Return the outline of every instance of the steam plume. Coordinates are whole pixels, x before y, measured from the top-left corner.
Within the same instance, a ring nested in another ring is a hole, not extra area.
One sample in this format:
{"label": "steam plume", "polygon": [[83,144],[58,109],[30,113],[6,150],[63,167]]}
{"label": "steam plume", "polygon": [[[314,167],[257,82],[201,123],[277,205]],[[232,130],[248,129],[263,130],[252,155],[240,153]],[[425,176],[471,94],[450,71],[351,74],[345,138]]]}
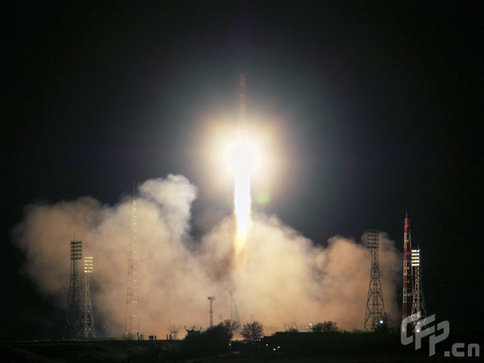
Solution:
{"label": "steam plume", "polygon": [[[218,318],[229,319],[228,287],[232,289],[238,304],[242,322],[257,319],[263,322],[267,334],[296,323],[300,324],[299,328],[310,322],[333,320],[343,329],[362,329],[369,278],[370,258],[367,249],[356,241],[338,236],[329,239],[327,248],[323,249],[283,223],[275,216],[259,215],[252,220],[251,232],[247,239],[246,264],[234,264],[232,243],[235,227],[233,217],[226,217],[198,242],[192,240],[189,234],[191,205],[197,194],[196,188],[183,176],[170,175],[165,179],[148,180],[139,187],[139,196],[137,200],[139,273],[140,325],[143,333],[164,336],[172,323],[181,326],[208,326],[208,294],[217,296],[214,306],[216,323]],[[83,240],[85,253],[94,257],[95,267],[93,279],[98,287],[93,293],[93,301],[109,335],[119,335],[124,327],[131,204],[127,198],[114,206],[104,206],[91,197],[83,197],[73,201],[27,206],[25,219],[14,229],[15,240],[27,255],[27,271],[43,292],[52,297],[61,306],[65,306],[69,275],[69,241],[74,237]],[[382,232],[380,242],[380,259],[385,309],[395,321],[398,317],[395,292],[399,271],[399,255],[392,241]]]}

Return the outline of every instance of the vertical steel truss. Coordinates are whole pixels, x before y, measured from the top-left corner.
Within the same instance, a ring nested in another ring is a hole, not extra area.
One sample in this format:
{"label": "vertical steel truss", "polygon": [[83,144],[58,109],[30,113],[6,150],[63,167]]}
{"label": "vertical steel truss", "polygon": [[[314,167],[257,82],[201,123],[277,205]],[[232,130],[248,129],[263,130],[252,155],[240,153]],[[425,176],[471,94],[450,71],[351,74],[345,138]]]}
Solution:
{"label": "vertical steel truss", "polygon": [[83,310],[82,333],[82,337],[86,339],[89,338],[95,338],[96,336],[94,324],[94,320],[92,307],[91,294],[91,276],[93,272],[93,257],[88,257],[86,256],[84,260],[84,299]]}
{"label": "vertical steel truss", "polygon": [[420,312],[422,318],[426,317],[425,305],[424,300],[423,290],[421,278],[420,253],[420,248],[412,250],[412,272],[414,279],[413,289],[412,310],[411,309],[412,314]]}
{"label": "vertical steel truss", "polygon": [[139,319],[137,306],[138,302],[138,284],[137,277],[138,279],[137,262],[137,233],[138,229],[137,222],[136,197],[134,193],[133,194],[131,221],[131,229],[130,244],[128,262],[127,290],[126,307],[125,334],[130,334],[139,335]]}
{"label": "vertical steel truss", "polygon": [[404,221],[404,227],[403,270],[402,298],[402,321],[410,314],[411,310],[413,287],[413,280],[411,264],[411,258],[412,244],[410,224],[410,220],[407,213],[406,213]]}
{"label": "vertical steel truss", "polygon": [[384,316],[384,304],[382,292],[382,288],[380,279],[379,260],[379,231],[367,231],[367,246],[370,251],[371,259],[371,263],[370,278],[366,309],[364,324],[365,330],[374,329],[383,322]]}
{"label": "vertical steel truss", "polygon": [[79,262],[82,258],[82,241],[70,241],[70,280],[68,293],[67,312],[68,333],[69,337],[80,337],[82,330],[82,312],[79,277]]}

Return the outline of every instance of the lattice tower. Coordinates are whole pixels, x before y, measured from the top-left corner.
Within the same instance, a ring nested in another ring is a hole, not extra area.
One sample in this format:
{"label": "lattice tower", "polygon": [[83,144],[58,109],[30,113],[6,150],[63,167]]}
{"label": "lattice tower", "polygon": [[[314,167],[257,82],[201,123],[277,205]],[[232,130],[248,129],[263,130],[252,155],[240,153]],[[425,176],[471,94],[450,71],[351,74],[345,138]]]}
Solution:
{"label": "lattice tower", "polygon": [[91,278],[94,268],[94,264],[93,257],[86,256],[84,259],[84,293],[83,310],[82,333],[83,338],[94,338],[96,337],[91,297]]}
{"label": "lattice tower", "polygon": [[367,246],[370,252],[371,259],[370,274],[370,278],[366,309],[364,324],[365,330],[374,330],[379,324],[383,324],[384,320],[384,304],[382,290],[382,285],[380,280],[379,259],[379,231],[368,231],[366,236]]}
{"label": "lattice tower", "polygon": [[77,338],[81,336],[82,332],[82,310],[80,290],[79,271],[79,262],[82,258],[82,241],[72,240],[74,241],[70,241],[70,280],[68,293],[67,310],[68,336]]}
{"label": "lattice tower", "polygon": [[138,259],[137,250],[138,246],[137,242],[138,224],[136,202],[136,196],[133,192],[132,209],[131,208],[130,241],[128,261],[127,291],[126,306],[125,334],[130,334],[139,335],[140,328],[139,326],[138,303],[138,271],[137,267]]}
{"label": "lattice tower", "polygon": [[413,284],[413,280],[411,264],[411,257],[412,245],[410,224],[410,220],[407,213],[406,213],[404,221],[403,262],[403,273],[402,296],[402,321],[411,313],[412,303]]}
{"label": "lattice tower", "polygon": [[412,309],[411,312],[413,314],[419,312],[421,313],[421,318],[425,318],[426,316],[424,297],[423,291],[422,280],[422,275],[420,253],[420,248],[412,249],[412,273],[414,278],[413,289]]}

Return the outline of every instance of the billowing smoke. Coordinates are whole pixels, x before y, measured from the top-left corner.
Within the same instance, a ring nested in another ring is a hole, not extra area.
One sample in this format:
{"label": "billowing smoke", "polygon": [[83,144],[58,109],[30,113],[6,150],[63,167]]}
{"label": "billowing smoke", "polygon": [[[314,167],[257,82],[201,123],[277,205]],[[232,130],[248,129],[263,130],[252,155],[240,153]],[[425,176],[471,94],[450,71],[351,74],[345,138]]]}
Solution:
{"label": "billowing smoke", "polygon": [[[170,175],[165,179],[148,180],[140,186],[137,202],[137,243],[140,328],[143,333],[165,336],[170,326],[208,326],[208,295],[214,295],[214,321],[230,318],[228,289],[232,290],[238,306],[242,323],[255,319],[263,322],[266,334],[292,327],[303,329],[308,323],[329,320],[336,321],[339,327],[348,330],[362,328],[369,282],[370,258],[368,250],[356,241],[339,236],[331,237],[326,248],[319,247],[296,231],[285,225],[275,216],[258,215],[253,221],[246,247],[235,262],[233,247],[235,223],[231,216],[226,217],[199,241],[194,241],[189,234],[192,203],[196,197],[196,189],[185,177]],[[125,319],[128,259],[130,247],[130,220],[132,212],[131,200],[127,198],[115,206],[105,206],[88,196],[72,201],[65,201],[52,205],[32,205],[26,208],[26,217],[14,230],[15,239],[28,256],[27,271],[44,293],[55,298],[59,306],[65,306],[69,279],[69,241],[75,238],[83,241],[84,255],[94,256],[93,302],[107,332],[117,336],[123,331]],[[396,299],[396,285],[399,274],[399,254],[392,242],[381,232],[380,245],[380,264],[386,312],[396,321],[398,314]]]}

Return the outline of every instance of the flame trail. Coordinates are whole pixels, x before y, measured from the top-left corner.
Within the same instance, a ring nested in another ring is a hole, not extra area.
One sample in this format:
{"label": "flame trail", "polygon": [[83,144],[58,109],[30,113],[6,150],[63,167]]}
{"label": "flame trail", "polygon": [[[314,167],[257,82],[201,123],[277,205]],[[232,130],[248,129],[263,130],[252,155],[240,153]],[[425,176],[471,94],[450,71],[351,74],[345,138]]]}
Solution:
{"label": "flame trail", "polygon": [[245,245],[250,224],[251,202],[251,188],[250,181],[251,153],[250,146],[247,141],[247,137],[243,137],[237,144],[234,151],[234,176],[235,180],[234,193],[234,212],[236,220],[235,250],[237,255],[242,250]]}
{"label": "flame trail", "polygon": [[236,220],[235,251],[237,257],[245,245],[250,224],[251,202],[250,173],[254,157],[254,151],[250,146],[247,129],[245,99],[245,74],[240,74],[240,104],[238,132],[237,138],[233,146],[231,156],[231,160],[234,171],[234,213]]}

